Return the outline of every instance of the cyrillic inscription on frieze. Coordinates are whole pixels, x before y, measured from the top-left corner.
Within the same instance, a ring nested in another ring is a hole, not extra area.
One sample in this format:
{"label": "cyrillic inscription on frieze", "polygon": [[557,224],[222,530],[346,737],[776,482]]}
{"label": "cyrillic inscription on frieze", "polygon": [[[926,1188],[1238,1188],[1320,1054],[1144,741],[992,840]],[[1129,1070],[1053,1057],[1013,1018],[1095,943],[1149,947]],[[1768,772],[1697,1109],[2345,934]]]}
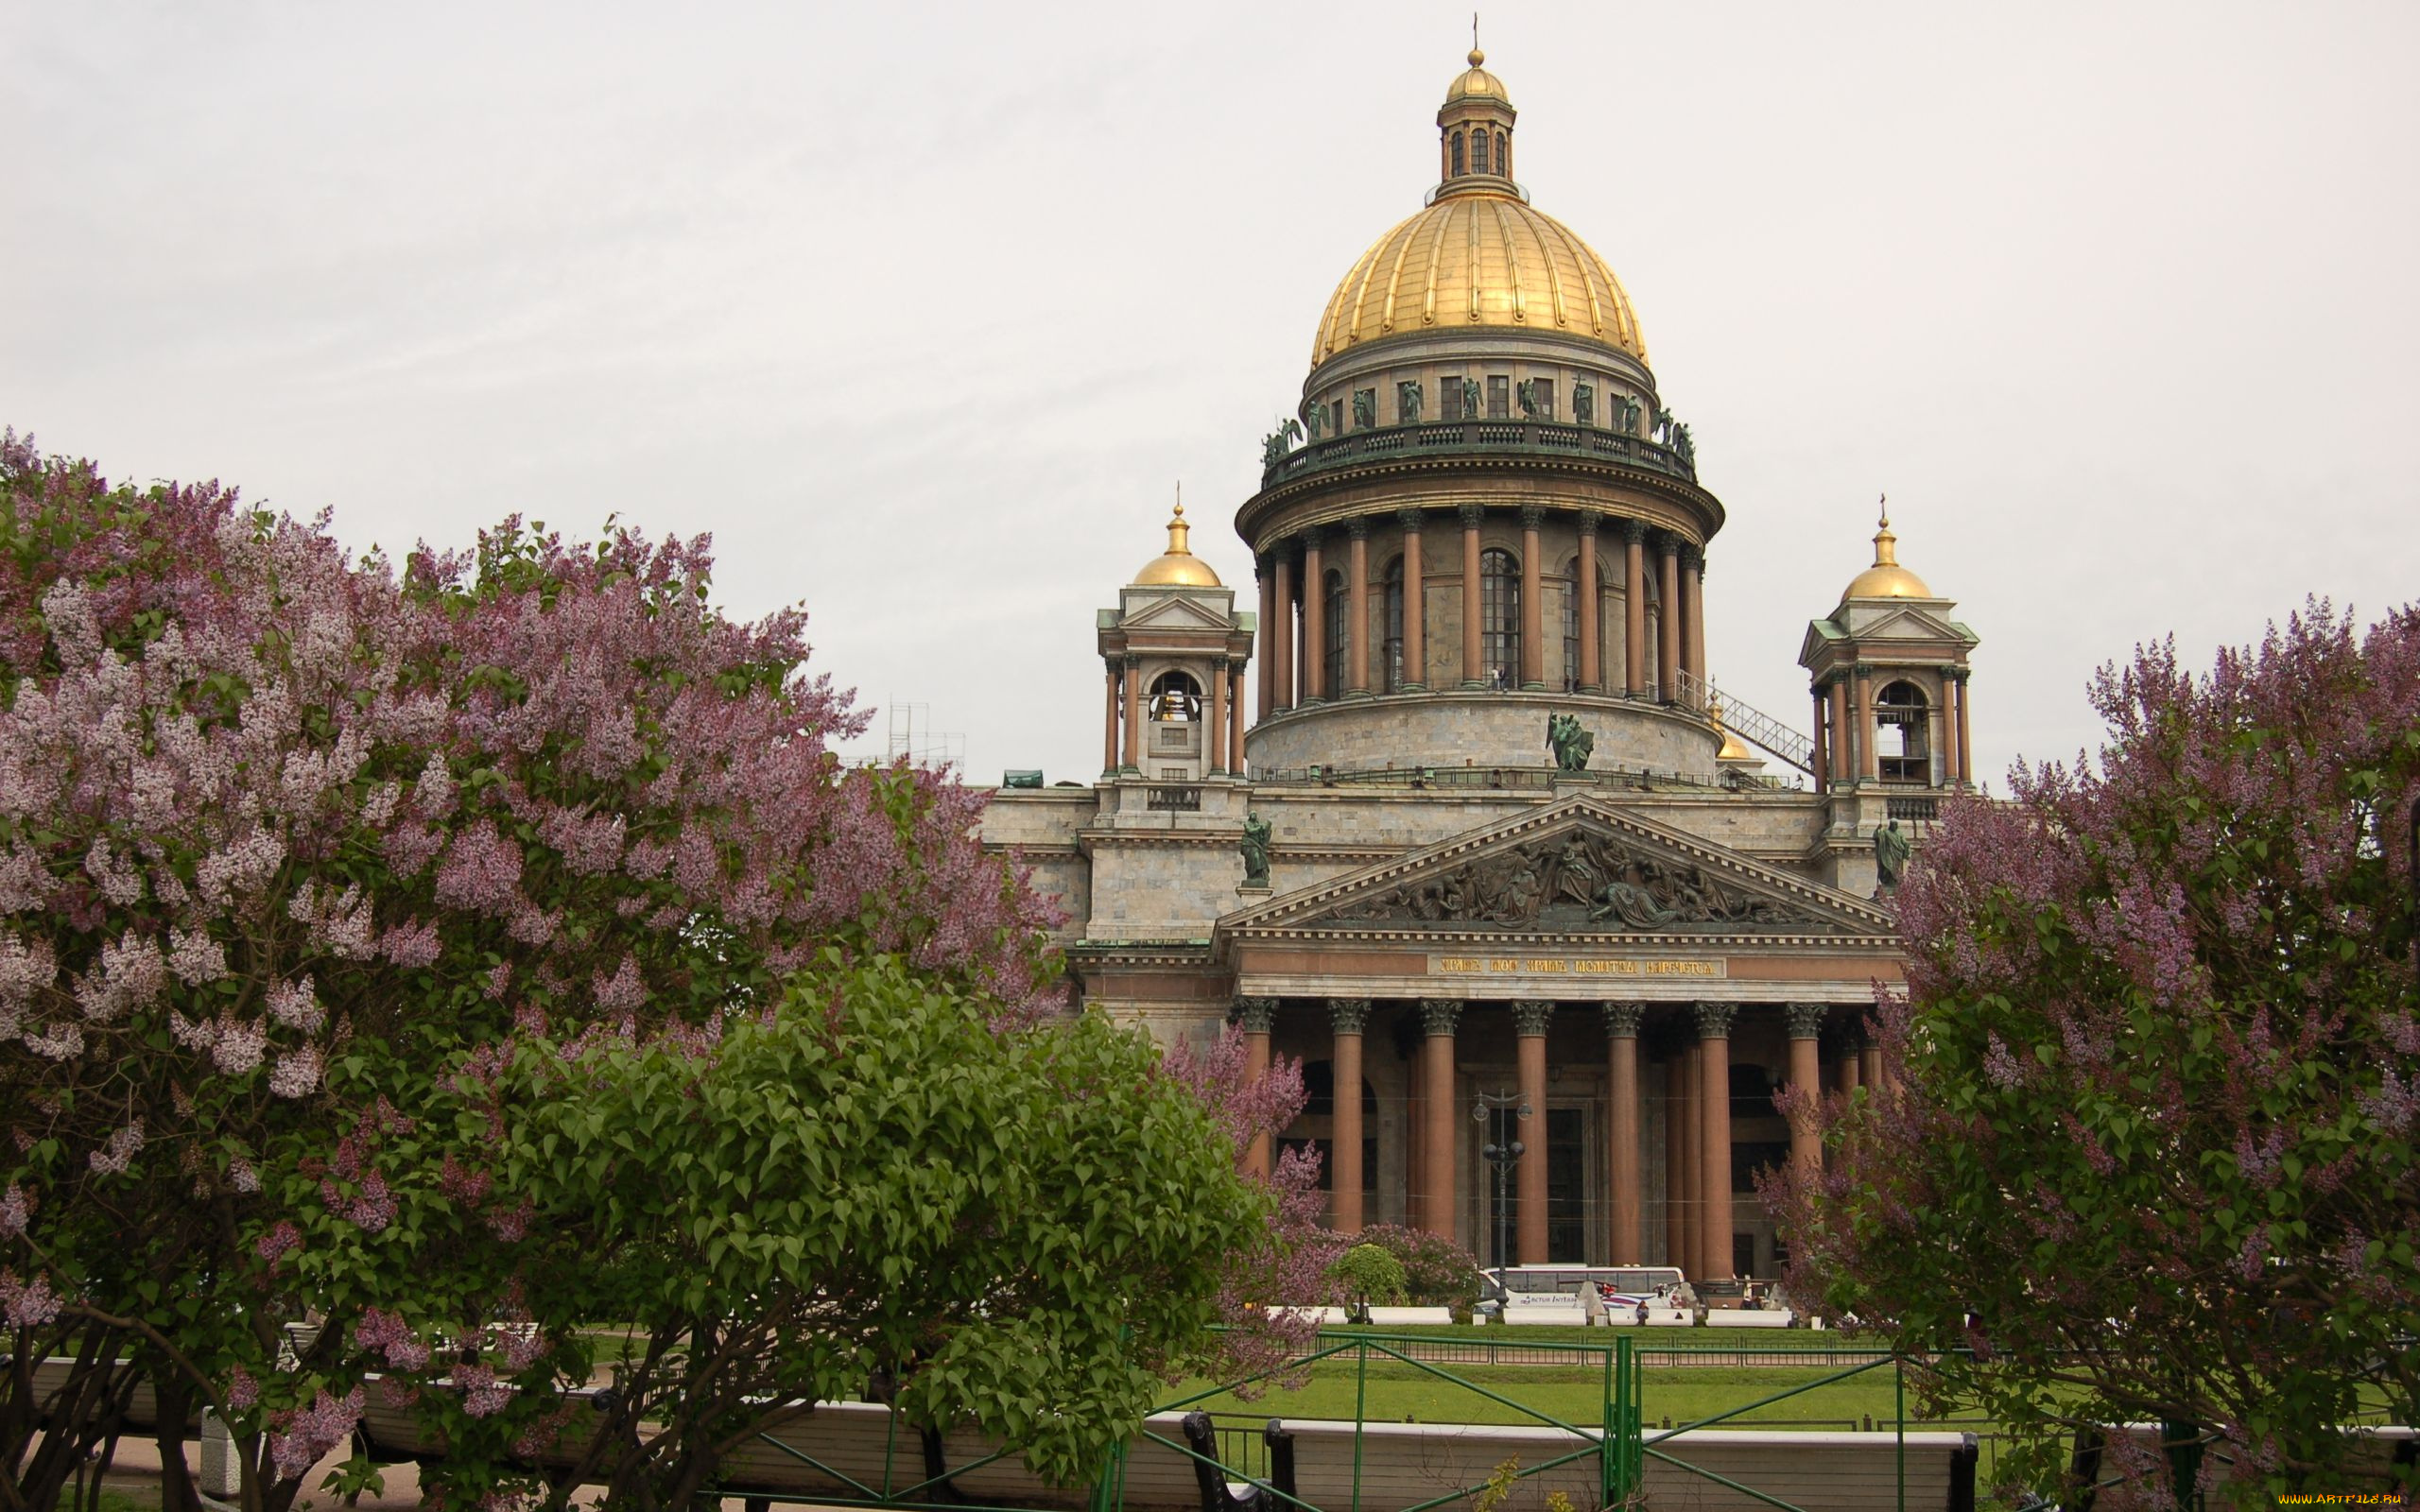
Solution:
{"label": "cyrillic inscription on frieze", "polygon": [[1429,975],[1606,977],[1628,978],[1721,978],[1727,976],[1727,962],[1721,958],[1701,959],[1513,955],[1430,955]]}

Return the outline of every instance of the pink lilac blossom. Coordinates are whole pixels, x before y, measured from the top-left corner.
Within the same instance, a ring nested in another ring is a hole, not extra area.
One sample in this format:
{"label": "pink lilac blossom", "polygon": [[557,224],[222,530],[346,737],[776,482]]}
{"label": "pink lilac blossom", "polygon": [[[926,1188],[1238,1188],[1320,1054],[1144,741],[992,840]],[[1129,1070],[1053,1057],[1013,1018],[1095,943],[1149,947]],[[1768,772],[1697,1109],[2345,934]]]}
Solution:
{"label": "pink lilac blossom", "polygon": [[117,1175],[126,1173],[147,1141],[142,1120],[136,1120],[113,1131],[103,1148],[90,1152],[87,1159],[91,1170],[97,1175]]}
{"label": "pink lilac blossom", "polygon": [[22,1281],[12,1269],[0,1269],[0,1315],[11,1328],[26,1329],[43,1327],[55,1321],[65,1301],[52,1290],[47,1276],[37,1275],[29,1281]]}
{"label": "pink lilac blossom", "polygon": [[315,1046],[303,1046],[281,1054],[268,1078],[268,1089],[275,1097],[291,1100],[305,1097],[319,1088],[323,1074],[320,1050]]}
{"label": "pink lilac blossom", "polygon": [[360,1420],[364,1408],[364,1391],[358,1385],[339,1399],[322,1388],[310,1407],[287,1417],[280,1431],[270,1434],[270,1456],[280,1481],[298,1479],[330,1452],[349,1439]]}

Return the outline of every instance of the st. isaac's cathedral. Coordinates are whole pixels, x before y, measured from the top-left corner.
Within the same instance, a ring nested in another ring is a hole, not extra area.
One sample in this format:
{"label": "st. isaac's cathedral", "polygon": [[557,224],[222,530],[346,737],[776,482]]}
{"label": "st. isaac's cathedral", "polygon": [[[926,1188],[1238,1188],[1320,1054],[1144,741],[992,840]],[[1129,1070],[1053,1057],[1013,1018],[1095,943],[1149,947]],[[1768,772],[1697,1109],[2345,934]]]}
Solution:
{"label": "st. isaac's cathedral", "polygon": [[1159,554],[1098,613],[1103,770],[1092,786],[1007,787],[987,811],[986,843],[1018,850],[1069,916],[1063,943],[1081,1001],[1177,1040],[1239,1022],[1253,1058],[1300,1057],[1312,1101],[1286,1138],[1319,1147],[1335,1228],[1404,1222],[1458,1238],[1489,1262],[1675,1264],[1715,1295],[1777,1271],[1776,1236],[1752,1192],[1759,1168],[1816,1152],[1774,1109],[1783,1084],[1855,1087],[1878,1072],[1861,1027],[1876,984],[1901,976],[1892,921],[1876,904],[1945,796],[1971,785],[1967,659],[1978,638],[1896,554],[1886,516],[1873,556],[1801,644],[1811,702],[1789,717],[1726,704],[1704,662],[1708,552],[1728,514],[1699,479],[1690,437],[1660,395],[1638,318],[1610,266],[1516,182],[1516,110],[1476,49],[1439,110],[1438,183],[1349,266],[1318,319],[1296,419],[1264,440],[1261,486],[1234,517],[1256,566],[1243,600],[1191,551],[1181,507]]}

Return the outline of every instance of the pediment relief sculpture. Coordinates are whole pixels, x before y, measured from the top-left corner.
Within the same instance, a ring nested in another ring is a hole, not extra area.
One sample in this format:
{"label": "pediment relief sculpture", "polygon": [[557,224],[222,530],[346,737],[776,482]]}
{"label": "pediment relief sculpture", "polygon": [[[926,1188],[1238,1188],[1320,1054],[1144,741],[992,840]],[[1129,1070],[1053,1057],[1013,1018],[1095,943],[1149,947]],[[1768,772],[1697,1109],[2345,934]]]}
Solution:
{"label": "pediment relief sculpture", "polygon": [[1744,887],[1681,854],[1637,845],[1611,834],[1567,831],[1499,850],[1347,901],[1330,917],[1339,921],[1376,921],[1399,925],[1451,927],[1485,923],[1512,929],[1542,929],[1567,932],[1659,933],[1833,930],[1840,922],[1812,910]]}

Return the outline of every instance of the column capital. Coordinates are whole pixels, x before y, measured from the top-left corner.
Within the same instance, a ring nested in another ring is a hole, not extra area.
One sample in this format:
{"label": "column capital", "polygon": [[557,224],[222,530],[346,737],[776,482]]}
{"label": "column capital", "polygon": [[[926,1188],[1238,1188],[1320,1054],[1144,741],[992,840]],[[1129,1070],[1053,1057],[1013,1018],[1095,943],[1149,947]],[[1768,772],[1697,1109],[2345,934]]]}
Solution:
{"label": "column capital", "polygon": [[1279,1001],[1271,997],[1239,997],[1236,1000],[1234,1019],[1248,1034],[1267,1034],[1271,1031]]}
{"label": "column capital", "polygon": [[1542,1000],[1516,1000],[1512,1005],[1518,1038],[1541,1038],[1547,1035],[1555,1005],[1553,1002]]}
{"label": "column capital", "polygon": [[1129,652],[1124,654],[1123,662],[1124,667],[1131,671],[1139,671],[1143,659],[1138,652]]}
{"label": "column capital", "polygon": [[1737,1011],[1737,1005],[1722,1003],[1702,1003],[1695,1005],[1694,1012],[1700,1039],[1705,1040],[1727,1039]]}
{"label": "column capital", "polygon": [[1272,576],[1274,566],[1273,555],[1266,551],[1255,551],[1253,556],[1255,578],[1266,579]]}
{"label": "column capital", "polygon": [[1396,509],[1396,521],[1401,529],[1411,532],[1419,532],[1423,527],[1424,513],[1421,509],[1407,507]]}
{"label": "column capital", "polygon": [[1121,677],[1127,660],[1123,653],[1104,654],[1103,660],[1109,675],[1114,679]]}
{"label": "column capital", "polygon": [[1685,567],[1702,571],[1703,563],[1703,553],[1697,544],[1683,540],[1680,544],[1678,550],[1682,564]]}
{"label": "column capital", "polygon": [[1577,527],[1579,534],[1584,537],[1596,535],[1599,531],[1601,522],[1599,512],[1592,509],[1582,509],[1577,512]]}
{"label": "column capital", "polygon": [[1425,998],[1420,1000],[1420,1009],[1426,1033],[1430,1038],[1451,1038],[1455,1032],[1459,1018],[1464,1006],[1463,1001],[1456,999]]}
{"label": "column capital", "polygon": [[1970,679],[1972,669],[1962,666],[1952,666],[1945,669],[1945,675],[1962,689]]}
{"label": "column capital", "polygon": [[1859,679],[1871,679],[1875,674],[1876,669],[1874,663],[1860,662],[1855,664],[1853,668],[1854,676]]}
{"label": "column capital", "polygon": [[1334,1033],[1340,1036],[1349,1035],[1357,1036],[1364,1032],[1371,1008],[1371,1001],[1366,998],[1330,998],[1328,1002]]}
{"label": "column capital", "polygon": [[1538,529],[1544,524],[1545,510],[1543,507],[1535,504],[1527,504],[1519,507],[1519,520],[1525,529]]}
{"label": "column capital", "polygon": [[1789,1038],[1792,1040],[1820,1040],[1824,1019],[1828,1010],[1827,1005],[1808,1003],[1788,1005],[1787,1015]]}
{"label": "column capital", "polygon": [[1639,1035],[1646,1010],[1642,1004],[1608,1003],[1599,1006],[1606,1035],[1613,1039],[1636,1039]]}
{"label": "column capital", "polygon": [[1624,519],[1621,523],[1625,540],[1628,544],[1643,546],[1651,534],[1651,527],[1645,520],[1634,517]]}
{"label": "column capital", "polygon": [[1475,529],[1481,524],[1484,516],[1484,507],[1478,504],[1463,504],[1458,507],[1459,518],[1465,528]]}
{"label": "column capital", "polygon": [[1305,527],[1295,533],[1295,540],[1304,551],[1319,550],[1322,542],[1324,533],[1322,527],[1314,525]]}
{"label": "column capital", "polygon": [[1346,532],[1350,539],[1357,541],[1365,540],[1369,537],[1371,528],[1370,522],[1366,517],[1357,516],[1349,520],[1345,526]]}

